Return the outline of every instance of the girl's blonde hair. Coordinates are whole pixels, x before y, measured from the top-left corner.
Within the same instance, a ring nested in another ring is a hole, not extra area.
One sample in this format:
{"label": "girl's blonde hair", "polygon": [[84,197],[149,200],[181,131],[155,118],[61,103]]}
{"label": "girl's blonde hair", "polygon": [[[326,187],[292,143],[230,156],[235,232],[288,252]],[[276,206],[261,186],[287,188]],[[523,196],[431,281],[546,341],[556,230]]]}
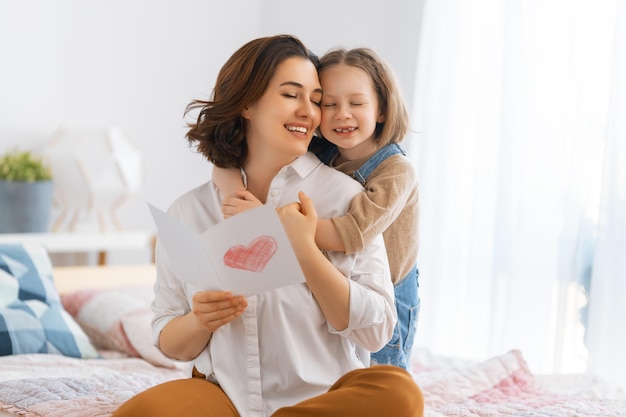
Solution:
{"label": "girl's blonde hair", "polygon": [[379,148],[391,142],[399,142],[403,140],[409,130],[409,119],[405,104],[393,71],[374,51],[368,48],[357,48],[348,50],[343,48],[339,48],[330,51],[320,58],[318,69],[320,76],[325,70],[342,64],[362,69],[371,77],[377,96],[380,110],[385,118],[384,122],[377,124],[374,136]]}

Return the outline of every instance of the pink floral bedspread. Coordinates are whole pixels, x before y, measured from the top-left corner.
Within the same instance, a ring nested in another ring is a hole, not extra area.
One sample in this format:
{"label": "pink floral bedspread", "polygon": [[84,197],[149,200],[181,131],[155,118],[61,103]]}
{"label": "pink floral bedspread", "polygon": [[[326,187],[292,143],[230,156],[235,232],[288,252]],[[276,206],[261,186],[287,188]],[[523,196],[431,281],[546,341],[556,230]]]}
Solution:
{"label": "pink floral bedspread", "polygon": [[559,379],[536,377],[529,370],[520,352],[514,350],[505,354],[494,357],[486,361],[449,367],[428,367],[420,363],[417,357],[413,362],[413,371],[414,377],[423,392],[425,400],[425,416],[431,417],[450,416],[466,417],[487,416],[499,417],[508,416],[556,417],[597,417],[626,416],[626,396],[623,392],[598,388],[600,383],[594,383],[593,379],[570,375],[579,385],[568,383],[569,379],[563,376]]}
{"label": "pink floral bedspread", "polygon": [[186,377],[182,369],[172,369],[154,366],[146,361],[136,358],[97,359],[82,360],[55,355],[32,355],[19,355],[0,358],[0,412],[0,416],[11,415],[32,417],[37,416],[64,417],[99,417],[110,416],[116,408],[133,395],[155,385],[168,380]]}
{"label": "pink floral bedspread", "polygon": [[[443,362],[439,359],[425,361],[419,354],[414,356],[412,372],[425,397],[425,417],[525,416],[532,417],[597,417],[626,416],[626,395],[622,392],[599,391],[592,381],[574,375],[548,379],[534,376],[529,370],[520,352],[512,351],[483,362]],[[52,355],[19,355],[0,358],[0,415],[67,417],[109,417],[117,407],[133,395],[149,387],[168,380],[186,377],[182,369],[159,368],[139,358],[121,358],[82,360]]]}

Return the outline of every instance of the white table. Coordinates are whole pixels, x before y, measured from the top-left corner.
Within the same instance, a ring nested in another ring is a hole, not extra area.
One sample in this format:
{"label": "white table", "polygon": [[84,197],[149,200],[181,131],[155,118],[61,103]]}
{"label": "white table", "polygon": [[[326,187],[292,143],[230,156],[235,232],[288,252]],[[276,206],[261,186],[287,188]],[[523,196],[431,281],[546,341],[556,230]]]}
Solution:
{"label": "white table", "polygon": [[43,245],[49,253],[65,253],[94,252],[98,253],[98,265],[105,265],[107,261],[107,252],[112,251],[124,250],[151,249],[152,259],[154,261],[155,232],[146,230],[126,230],[124,231],[98,232],[70,232],[36,233],[0,234],[0,243],[38,243]]}

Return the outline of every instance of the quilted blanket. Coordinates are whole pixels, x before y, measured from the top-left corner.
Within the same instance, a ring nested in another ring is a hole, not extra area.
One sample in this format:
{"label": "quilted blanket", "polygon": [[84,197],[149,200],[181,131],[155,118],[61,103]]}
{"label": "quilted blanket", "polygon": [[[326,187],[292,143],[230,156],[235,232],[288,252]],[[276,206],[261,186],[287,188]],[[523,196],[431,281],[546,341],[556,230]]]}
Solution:
{"label": "quilted blanket", "polygon": [[[414,356],[412,373],[425,395],[425,417],[523,416],[532,417],[599,417],[626,416],[626,395],[620,390],[599,389],[600,385],[591,379],[580,379],[581,375],[561,376],[555,379],[534,376],[529,370],[520,352],[512,351],[481,362],[454,361],[433,357],[426,361],[420,354]],[[135,394],[151,386],[172,379],[185,377],[183,370],[158,367],[138,358],[123,358],[83,360],[52,355],[19,355],[0,359],[0,415],[68,417],[91,416],[102,417],[109,416],[122,403]]]}
{"label": "quilted blanket", "polygon": [[186,373],[180,368],[172,369],[154,366],[142,359],[134,358],[100,359],[83,360],[55,355],[41,355],[33,354],[3,357],[0,363],[0,411],[0,416],[13,415],[32,417],[39,416],[62,417],[79,417],[83,416],[98,417],[110,416],[117,407],[133,395],[159,383],[176,378],[184,378]]}
{"label": "quilted blanket", "polygon": [[[459,365],[449,367],[425,366],[416,359],[413,363],[413,371],[414,377],[423,392],[425,400],[425,416],[432,417],[468,417],[485,416],[502,417],[506,416],[557,417],[573,416],[580,417],[597,417],[626,416],[626,395],[618,389],[609,389],[593,378],[581,378],[577,375],[561,376],[558,380],[533,376],[520,352],[513,350],[505,354],[494,357],[486,361]],[[576,383],[571,383],[572,377]]]}

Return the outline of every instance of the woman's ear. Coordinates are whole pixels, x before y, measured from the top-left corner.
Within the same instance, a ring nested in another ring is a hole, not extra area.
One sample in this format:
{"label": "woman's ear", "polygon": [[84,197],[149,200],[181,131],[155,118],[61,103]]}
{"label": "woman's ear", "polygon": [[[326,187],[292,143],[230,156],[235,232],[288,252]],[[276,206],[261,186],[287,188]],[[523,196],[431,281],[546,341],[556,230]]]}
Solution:
{"label": "woman's ear", "polygon": [[385,120],[385,115],[381,113],[376,120],[377,123],[383,123]]}
{"label": "woman's ear", "polygon": [[250,118],[249,113],[249,108],[247,107],[245,107],[241,114],[241,115],[244,119],[248,119]]}

